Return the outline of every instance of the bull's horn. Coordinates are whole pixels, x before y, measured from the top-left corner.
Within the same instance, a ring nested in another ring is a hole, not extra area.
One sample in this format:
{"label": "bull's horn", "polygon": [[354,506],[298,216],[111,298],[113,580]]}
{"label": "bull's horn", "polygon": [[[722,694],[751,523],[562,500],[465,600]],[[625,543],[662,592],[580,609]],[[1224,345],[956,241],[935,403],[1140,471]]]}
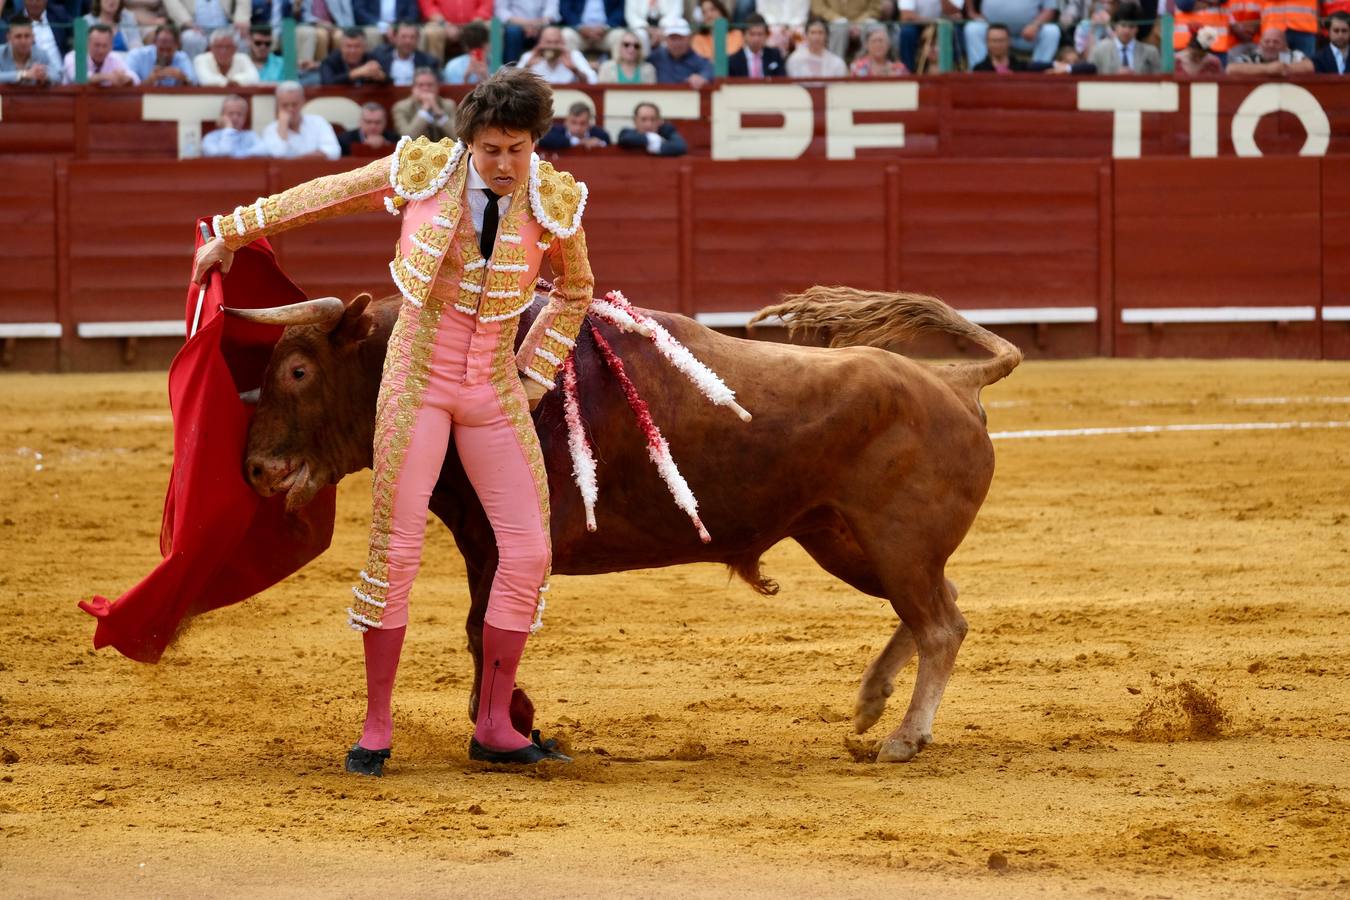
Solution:
{"label": "bull's horn", "polygon": [[240,400],[245,404],[256,405],[260,402],[260,388],[256,388],[249,391],[239,393]]}
{"label": "bull's horn", "polygon": [[337,297],[325,297],[272,308],[253,309],[223,308],[225,313],[247,321],[277,325],[334,324],[342,315],[346,305]]}

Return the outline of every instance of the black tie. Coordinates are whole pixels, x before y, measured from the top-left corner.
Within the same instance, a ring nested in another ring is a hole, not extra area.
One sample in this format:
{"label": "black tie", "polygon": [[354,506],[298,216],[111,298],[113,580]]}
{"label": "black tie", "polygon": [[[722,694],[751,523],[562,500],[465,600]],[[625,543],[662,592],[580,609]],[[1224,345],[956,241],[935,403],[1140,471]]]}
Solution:
{"label": "black tie", "polygon": [[499,196],[490,189],[484,188],[483,192],[489,200],[484,211],[483,222],[480,237],[480,249],[482,256],[486,259],[491,257],[495,241],[499,218],[498,200]]}

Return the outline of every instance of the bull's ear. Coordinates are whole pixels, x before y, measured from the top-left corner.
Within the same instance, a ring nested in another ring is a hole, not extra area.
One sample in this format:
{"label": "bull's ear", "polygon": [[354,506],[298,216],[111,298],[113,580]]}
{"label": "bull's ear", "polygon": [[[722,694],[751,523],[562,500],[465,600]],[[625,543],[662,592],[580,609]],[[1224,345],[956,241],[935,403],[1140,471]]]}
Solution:
{"label": "bull's ear", "polygon": [[334,344],[357,343],[368,337],[375,325],[374,317],[367,308],[372,299],[370,293],[360,293],[346,306],[342,316],[330,333],[330,339]]}

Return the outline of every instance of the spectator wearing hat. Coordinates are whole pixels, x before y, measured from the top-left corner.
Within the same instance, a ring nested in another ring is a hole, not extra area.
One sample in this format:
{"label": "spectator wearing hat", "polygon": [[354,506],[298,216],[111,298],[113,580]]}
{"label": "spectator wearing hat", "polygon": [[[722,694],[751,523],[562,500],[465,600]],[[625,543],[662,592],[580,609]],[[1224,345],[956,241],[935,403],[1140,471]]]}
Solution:
{"label": "spectator wearing hat", "polygon": [[564,122],[555,124],[537,143],[540,149],[556,152],[563,152],[573,149],[589,150],[609,146],[611,140],[608,133],[595,124],[591,107],[583,102],[575,102],[569,109]]}
{"label": "spectator wearing hat", "polygon": [[1211,76],[1223,74],[1223,65],[1219,57],[1209,50],[1218,35],[1218,29],[1211,26],[1205,26],[1193,33],[1187,47],[1175,56],[1175,63],[1177,71],[1190,76],[1206,75]]}
{"label": "spectator wearing hat", "polygon": [[976,0],[966,0],[967,21],[963,31],[968,59],[973,68],[989,54],[985,35],[992,27],[991,23],[1002,23],[1007,27],[1012,49],[1031,53],[1033,62],[1048,63],[1053,61],[1060,42],[1061,32],[1059,26],[1053,21],[1058,12],[1058,0],[982,0],[977,4]]}
{"label": "spectator wearing hat", "polygon": [[417,49],[420,36],[419,26],[410,22],[399,22],[394,26],[391,42],[387,42],[376,49],[373,55],[385,73],[389,82],[396,86],[403,87],[411,86],[416,71],[420,68],[435,68],[440,65],[439,61],[428,54]]}
{"label": "spectator wearing hat", "polygon": [[792,78],[842,78],[847,76],[848,72],[847,66],[842,58],[827,49],[828,28],[823,20],[813,17],[806,25],[805,39],[788,57],[786,65],[788,76]]}
{"label": "spectator wearing hat", "polygon": [[15,16],[9,19],[8,42],[0,46],[0,84],[47,85],[62,83],[62,67],[58,60],[47,55],[36,46],[32,21],[25,16]]}
{"label": "spectator wearing hat", "polygon": [[845,57],[852,41],[861,38],[863,26],[877,22],[881,12],[881,0],[812,0],[811,7],[812,15],[828,23],[829,33],[828,42],[829,50],[841,58]]}
{"label": "spectator wearing hat", "polygon": [[440,96],[438,79],[435,70],[423,67],[415,73],[410,96],[396,103],[392,109],[392,117],[395,130],[399,133],[414,138],[425,136],[433,142],[448,137],[454,138],[455,107],[454,102]]}
{"label": "spectator wearing hat", "polygon": [[126,63],[145,86],[166,87],[195,85],[194,67],[187,55],[179,48],[178,33],[174,25],[166,23],[155,28],[153,44],[140,47],[127,54]]}
{"label": "spectator wearing hat", "polygon": [[533,72],[550,84],[561,85],[578,83],[591,84],[596,83],[597,76],[586,57],[578,51],[568,49],[563,38],[562,31],[558,26],[548,26],[541,30],[537,45],[520,59],[519,66]]}
{"label": "spectator wearing hat", "polygon": [[786,73],[785,62],[781,52],[775,47],[767,46],[769,35],[769,26],[763,16],[756,13],[748,16],[745,23],[745,41],[742,51],[728,57],[728,76],[735,78],[768,79],[783,77]]}
{"label": "spectator wearing hat", "polygon": [[659,109],[654,103],[644,102],[638,104],[634,110],[634,127],[621,130],[618,139],[618,145],[627,149],[644,151],[652,155],[667,156],[681,156],[687,152],[687,145],[684,139],[671,124],[662,120]]}
{"label": "spectator wearing hat", "polygon": [[1338,11],[1330,16],[1327,23],[1329,41],[1328,45],[1317,53],[1312,60],[1316,72],[1321,74],[1344,75],[1350,74],[1350,14]]}
{"label": "spectator wearing hat", "polygon": [[711,61],[695,53],[690,46],[690,27],[684,19],[677,16],[662,20],[660,27],[665,37],[664,45],[652,51],[648,59],[655,69],[658,84],[687,84],[692,87],[700,88],[712,81],[714,74]]}
{"label": "spectator wearing hat", "polygon": [[490,36],[487,24],[480,22],[471,22],[464,25],[460,32],[461,44],[465,52],[448,61],[442,73],[442,80],[448,84],[475,84],[487,79],[489,75],[486,57]]}
{"label": "spectator wearing hat", "polygon": [[388,128],[388,114],[383,106],[376,102],[367,102],[362,106],[359,124],[357,128],[349,130],[338,136],[338,140],[342,155],[369,158],[389,157],[400,138],[400,134]]}
{"label": "spectator wearing hat", "polygon": [[616,51],[611,59],[601,64],[598,76],[598,83],[637,84],[656,84],[656,70],[645,58],[644,46],[638,34],[630,29],[622,29],[620,33],[619,40],[615,42]]}
{"label": "spectator wearing hat", "polygon": [[1113,40],[1101,41],[1097,43],[1090,55],[1089,60],[1102,75],[1158,74],[1161,70],[1160,54],[1156,47],[1136,41],[1140,8],[1132,2],[1122,2],[1117,5],[1111,16]]}
{"label": "spectator wearing hat", "polygon": [[249,103],[243,96],[232,94],[224,99],[216,128],[205,135],[202,142],[202,153],[203,157],[228,158],[245,158],[267,156],[267,151],[261,138],[247,126]]}

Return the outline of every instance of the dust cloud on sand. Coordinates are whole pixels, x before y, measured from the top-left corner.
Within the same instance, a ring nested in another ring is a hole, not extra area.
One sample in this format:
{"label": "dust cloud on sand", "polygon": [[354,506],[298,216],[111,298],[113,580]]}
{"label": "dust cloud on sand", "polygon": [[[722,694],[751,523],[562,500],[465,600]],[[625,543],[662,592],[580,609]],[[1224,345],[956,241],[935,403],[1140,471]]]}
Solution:
{"label": "dust cloud on sand", "polygon": [[[929,748],[908,765],[874,765],[875,743],[900,724],[915,668],[903,672],[885,717],[869,734],[851,735],[851,701],[864,668],[893,631],[893,612],[825,575],[795,544],[777,547],[765,561],[782,594],[762,599],[712,565],[554,581],[545,628],[532,639],[522,671],[546,735],[558,735],[578,758],[574,766],[510,775],[469,764],[463,569],[447,533],[433,525],[396,695],[397,732],[386,779],[361,781],[340,771],[362,715],[360,641],[343,625],[344,594],[365,553],[369,474],[343,482],[334,547],[303,572],[250,602],[201,618],[155,668],[89,650],[93,623],[74,604],[94,592],[116,595],[152,568],[171,450],[163,374],[105,376],[3,376],[0,389],[0,874],[7,896],[169,895],[481,896],[494,884],[521,895],[707,897],[829,897],[1346,896],[1350,883],[1350,430],[1223,431],[999,440],[995,486],[950,570],[971,626]],[[986,394],[993,432],[1098,426],[1350,420],[1347,364],[1094,361],[1028,364]]]}

